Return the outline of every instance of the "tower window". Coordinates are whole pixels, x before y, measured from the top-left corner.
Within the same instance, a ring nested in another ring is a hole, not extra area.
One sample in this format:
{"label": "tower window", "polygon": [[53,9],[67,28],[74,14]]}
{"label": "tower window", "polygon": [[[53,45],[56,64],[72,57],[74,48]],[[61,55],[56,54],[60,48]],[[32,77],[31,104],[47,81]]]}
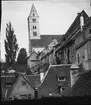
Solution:
{"label": "tower window", "polygon": [[36,25],[35,28],[36,30]]}
{"label": "tower window", "polygon": [[77,55],[78,63],[80,63],[80,54]]}
{"label": "tower window", "polygon": [[36,26],[33,26],[33,29],[36,29]]}
{"label": "tower window", "polygon": [[36,22],[36,19],[32,19],[33,22]]}
{"label": "tower window", "polygon": [[91,29],[89,29],[89,34],[91,34]]}
{"label": "tower window", "polygon": [[33,32],[33,35],[36,36],[37,36],[37,32]]}

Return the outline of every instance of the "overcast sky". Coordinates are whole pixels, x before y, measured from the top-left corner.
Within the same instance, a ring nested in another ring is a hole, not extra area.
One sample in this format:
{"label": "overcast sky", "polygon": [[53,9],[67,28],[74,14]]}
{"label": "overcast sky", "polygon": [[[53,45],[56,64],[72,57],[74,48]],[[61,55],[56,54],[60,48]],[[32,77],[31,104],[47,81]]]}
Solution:
{"label": "overcast sky", "polygon": [[26,49],[28,53],[28,25],[27,18],[29,14],[31,9],[32,4],[33,2],[38,13],[39,17],[40,34],[43,35],[50,35],[56,34],[60,35],[65,33],[74,20],[77,15],[77,13],[82,11],[84,9],[89,16],[91,16],[91,11],[90,0],[39,0],[33,0],[31,1],[2,1],[2,10],[1,27],[1,57],[4,61],[5,55],[4,45],[4,41],[6,34],[5,36],[6,22],[7,24],[10,20],[11,22],[13,27],[16,35],[19,46],[19,48],[26,48]]}

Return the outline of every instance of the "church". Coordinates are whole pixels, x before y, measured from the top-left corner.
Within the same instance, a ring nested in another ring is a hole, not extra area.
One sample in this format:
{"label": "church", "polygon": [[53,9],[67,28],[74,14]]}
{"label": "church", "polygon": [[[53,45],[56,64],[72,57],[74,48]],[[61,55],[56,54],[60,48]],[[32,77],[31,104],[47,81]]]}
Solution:
{"label": "church", "polygon": [[39,20],[39,16],[35,7],[33,3],[31,9],[31,10],[27,20],[28,20],[28,29],[29,43],[29,55],[31,55],[34,50],[37,54],[40,52],[50,43],[51,43],[52,40],[56,39],[56,40],[60,39],[62,35],[61,34],[59,35],[40,35]]}

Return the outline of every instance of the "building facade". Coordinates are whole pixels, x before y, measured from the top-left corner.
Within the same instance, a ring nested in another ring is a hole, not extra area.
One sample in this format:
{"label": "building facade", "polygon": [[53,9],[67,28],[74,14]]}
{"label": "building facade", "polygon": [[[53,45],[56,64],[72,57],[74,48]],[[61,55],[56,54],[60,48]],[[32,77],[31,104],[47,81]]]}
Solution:
{"label": "building facade", "polygon": [[[74,21],[63,37],[62,37],[60,41],[55,47],[56,53],[55,53],[57,64],[59,63],[60,64],[64,64],[79,63],[83,65],[84,69],[89,69],[87,70],[91,69],[90,64],[91,61],[90,61],[91,58],[90,58],[91,52],[90,41],[91,43],[91,37],[90,39],[91,35],[90,33],[91,31],[91,17],[88,16],[84,10],[79,13],[78,14]],[[87,59],[89,59],[89,60],[84,60]],[[80,53],[80,54],[78,53],[79,51]],[[80,57],[83,56],[83,58]],[[88,55],[88,58],[87,57]]]}

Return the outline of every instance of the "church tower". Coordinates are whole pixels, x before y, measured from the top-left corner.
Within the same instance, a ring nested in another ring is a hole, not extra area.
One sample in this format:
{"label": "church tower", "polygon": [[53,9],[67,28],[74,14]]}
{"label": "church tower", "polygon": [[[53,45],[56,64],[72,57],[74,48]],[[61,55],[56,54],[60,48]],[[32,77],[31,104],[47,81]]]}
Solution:
{"label": "church tower", "polygon": [[31,8],[30,15],[29,13],[28,20],[28,28],[29,42],[29,54],[33,53],[32,52],[32,48],[31,41],[32,40],[40,39],[40,35],[39,26],[39,17],[35,7],[34,4],[33,4]]}

